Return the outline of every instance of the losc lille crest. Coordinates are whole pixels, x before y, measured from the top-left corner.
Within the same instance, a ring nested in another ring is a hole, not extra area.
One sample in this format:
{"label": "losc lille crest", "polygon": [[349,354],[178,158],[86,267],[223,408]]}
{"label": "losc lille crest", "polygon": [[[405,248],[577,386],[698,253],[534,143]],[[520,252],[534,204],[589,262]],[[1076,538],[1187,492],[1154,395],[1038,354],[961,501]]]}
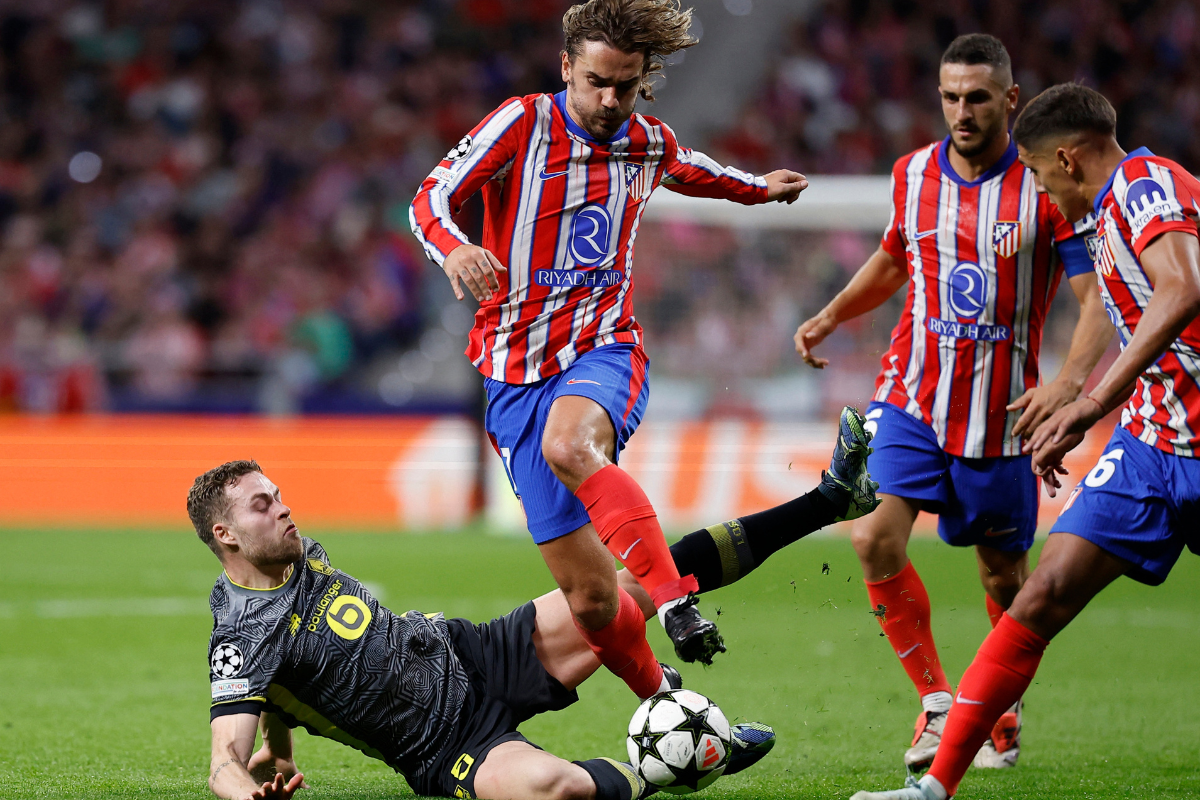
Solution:
{"label": "losc lille crest", "polygon": [[1002,257],[1011,257],[1020,250],[1022,242],[1022,223],[1015,221],[995,221],[992,226],[992,247],[997,254]]}

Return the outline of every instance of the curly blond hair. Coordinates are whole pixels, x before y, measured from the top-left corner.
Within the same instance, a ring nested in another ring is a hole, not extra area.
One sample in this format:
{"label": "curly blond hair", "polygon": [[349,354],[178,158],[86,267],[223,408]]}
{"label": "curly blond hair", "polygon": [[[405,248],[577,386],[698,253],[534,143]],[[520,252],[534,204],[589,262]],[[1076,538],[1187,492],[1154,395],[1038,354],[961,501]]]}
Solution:
{"label": "curly blond hair", "polygon": [[689,32],[692,19],[692,9],[682,10],[679,0],[590,0],[570,7],[563,16],[564,50],[572,61],[578,56],[584,41],[601,41],[625,53],[643,52],[647,57],[638,94],[647,101],[654,101],[651,77],[663,69],[663,58],[699,43]]}

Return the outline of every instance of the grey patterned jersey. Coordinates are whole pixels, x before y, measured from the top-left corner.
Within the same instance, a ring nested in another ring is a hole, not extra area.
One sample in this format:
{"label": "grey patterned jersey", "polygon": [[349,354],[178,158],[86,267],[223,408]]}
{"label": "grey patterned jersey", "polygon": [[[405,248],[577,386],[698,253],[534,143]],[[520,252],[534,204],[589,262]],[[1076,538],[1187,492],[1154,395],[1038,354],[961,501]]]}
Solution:
{"label": "grey patterned jersey", "polygon": [[445,618],[412,611],[397,615],[384,607],[354,578],[331,567],[322,546],[304,537],[305,554],[284,584],[272,590],[253,590],[233,584],[223,572],[209,597],[215,624],[209,647],[213,718],[224,714],[274,712],[286,723],[344,743],[382,760],[405,775],[417,775],[426,769],[455,728],[468,690],[468,676],[451,646]]}

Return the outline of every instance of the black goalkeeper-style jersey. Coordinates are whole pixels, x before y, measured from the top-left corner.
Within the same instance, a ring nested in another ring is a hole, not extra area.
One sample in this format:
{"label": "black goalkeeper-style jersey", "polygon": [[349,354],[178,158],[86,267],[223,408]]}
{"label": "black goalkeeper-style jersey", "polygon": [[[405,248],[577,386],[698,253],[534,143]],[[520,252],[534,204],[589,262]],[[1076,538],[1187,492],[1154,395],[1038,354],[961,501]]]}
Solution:
{"label": "black goalkeeper-style jersey", "polygon": [[336,740],[382,760],[404,775],[418,775],[426,769],[454,731],[468,691],[468,675],[451,645],[447,625],[441,614],[427,615],[412,610],[398,615],[383,607],[357,580],[330,566],[322,546],[304,537],[305,554],[282,586],[265,591],[237,586],[222,572],[209,598],[215,624],[209,646],[213,718],[224,714],[274,712],[290,727],[304,726],[311,733]]}

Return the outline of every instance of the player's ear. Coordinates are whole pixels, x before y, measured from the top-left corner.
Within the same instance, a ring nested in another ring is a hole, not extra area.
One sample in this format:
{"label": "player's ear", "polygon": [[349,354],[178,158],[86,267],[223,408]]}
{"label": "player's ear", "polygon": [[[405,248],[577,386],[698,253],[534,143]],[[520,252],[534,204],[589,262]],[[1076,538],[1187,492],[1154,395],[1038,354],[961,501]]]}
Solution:
{"label": "player's ear", "polygon": [[1008,104],[1008,113],[1011,114],[1015,111],[1018,105],[1020,92],[1019,85],[1014,83],[1006,92],[1006,97]]}
{"label": "player's ear", "polygon": [[236,537],[230,526],[223,522],[217,522],[213,524],[212,529],[214,540],[226,547],[233,547],[238,545]]}
{"label": "player's ear", "polygon": [[571,80],[571,60],[569,55],[565,49],[561,53],[561,77],[565,83],[570,84]]}

